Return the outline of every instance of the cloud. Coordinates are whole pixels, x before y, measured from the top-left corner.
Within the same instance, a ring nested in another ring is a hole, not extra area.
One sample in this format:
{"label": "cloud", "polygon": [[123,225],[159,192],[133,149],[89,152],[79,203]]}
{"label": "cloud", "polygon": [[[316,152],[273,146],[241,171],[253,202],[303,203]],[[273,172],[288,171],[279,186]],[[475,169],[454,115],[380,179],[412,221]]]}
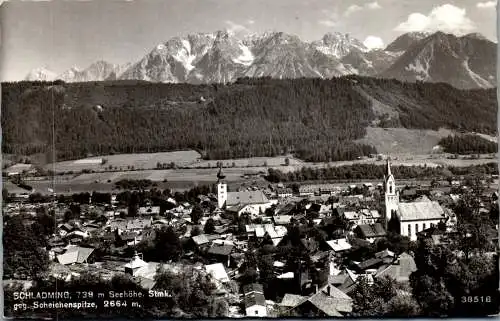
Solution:
{"label": "cloud", "polygon": [[334,21],[329,19],[325,19],[323,20],[319,20],[318,23],[325,26],[329,27],[333,27],[337,25],[337,22]]}
{"label": "cloud", "polygon": [[363,10],[363,7],[362,7],[358,5],[354,4],[354,5],[349,6],[346,10],[344,14],[346,16],[348,16],[356,12]]}
{"label": "cloud", "polygon": [[244,33],[249,33],[250,31],[247,27],[241,24],[236,23],[230,20],[226,20],[225,23],[229,26],[225,29],[231,33],[237,34]]}
{"label": "cloud", "polygon": [[497,4],[496,1],[488,1],[486,2],[480,2],[476,4],[476,7],[481,9],[490,8],[495,8]]}
{"label": "cloud", "polygon": [[377,3],[379,2],[374,1],[376,2],[366,4],[365,6],[369,9],[373,9],[372,10],[376,9],[380,9],[382,7]]}
{"label": "cloud", "polygon": [[362,6],[354,4],[348,7],[344,13],[345,16],[349,16],[356,12],[358,12],[366,9],[370,10],[374,10],[382,8],[381,7],[376,0],[375,2],[367,3]]}
{"label": "cloud", "polygon": [[379,37],[373,36],[369,36],[364,40],[363,44],[369,49],[381,49],[385,47],[383,40]]}
{"label": "cloud", "polygon": [[450,4],[446,4],[433,8],[429,14],[425,15],[421,13],[413,13],[408,16],[407,20],[399,24],[394,30],[402,32],[424,31],[431,32],[440,31],[458,34],[463,34],[475,29],[475,26],[472,20],[466,16],[466,10]]}
{"label": "cloud", "polygon": [[325,9],[321,11],[324,14],[325,18],[320,20],[318,20],[318,24],[320,24],[327,27],[334,27],[338,25],[339,18],[339,14],[334,10],[334,11],[327,10]]}

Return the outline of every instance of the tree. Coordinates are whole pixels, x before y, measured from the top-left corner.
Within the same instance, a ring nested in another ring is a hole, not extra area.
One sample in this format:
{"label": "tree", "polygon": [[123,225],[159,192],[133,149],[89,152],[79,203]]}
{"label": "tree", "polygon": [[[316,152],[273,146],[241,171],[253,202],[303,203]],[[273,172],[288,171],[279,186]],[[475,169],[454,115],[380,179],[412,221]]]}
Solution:
{"label": "tree", "polygon": [[213,219],[211,218],[209,218],[206,223],[204,229],[204,233],[207,234],[211,234],[215,232],[215,224]]}
{"label": "tree", "polygon": [[179,238],[172,227],[168,226],[169,227],[164,227],[160,230],[156,232],[156,236],[154,242],[154,256],[158,261],[165,262],[172,260],[175,261],[179,259],[182,252],[182,246]]}
{"label": "tree", "polygon": [[29,226],[25,226],[21,216],[15,216],[13,217],[5,218],[3,239],[4,255],[4,278],[23,279],[38,279],[47,272],[49,261],[48,255],[45,249],[47,244],[45,239],[42,234],[42,229],[36,221]]}
{"label": "tree", "polygon": [[8,203],[9,199],[9,194],[7,189],[6,188],[2,188],[2,199],[4,204],[7,203]]}
{"label": "tree", "polygon": [[198,204],[194,206],[190,214],[192,224],[198,224],[199,220],[203,217],[204,213],[203,214],[203,210]]}

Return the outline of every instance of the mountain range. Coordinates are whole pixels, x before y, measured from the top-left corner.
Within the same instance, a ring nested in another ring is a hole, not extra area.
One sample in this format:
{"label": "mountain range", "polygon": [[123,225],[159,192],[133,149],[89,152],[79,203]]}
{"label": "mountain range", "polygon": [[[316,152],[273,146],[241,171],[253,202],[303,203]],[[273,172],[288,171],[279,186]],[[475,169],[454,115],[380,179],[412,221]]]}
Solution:
{"label": "mountain range", "polygon": [[35,69],[28,74],[25,80],[50,80],[59,79],[69,82],[77,82],[111,80],[144,80],[154,82],[177,83],[222,83],[231,82],[243,77],[302,78],[328,78],[352,74],[385,78],[393,78],[404,81],[446,82],[460,89],[496,87],[497,83],[496,76],[496,44],[478,34],[471,34],[460,36],[438,32],[432,34],[426,33],[408,33],[401,35],[384,49],[370,50],[360,41],[346,34],[336,33],[328,33],[320,40],[309,42],[303,41],[297,36],[281,32],[269,32],[238,37],[227,31],[219,31],[212,33],[198,33],[180,37],[175,37],[157,46],[137,62],[120,65],[99,61],[82,70],[73,68],[59,75],[43,68]]}

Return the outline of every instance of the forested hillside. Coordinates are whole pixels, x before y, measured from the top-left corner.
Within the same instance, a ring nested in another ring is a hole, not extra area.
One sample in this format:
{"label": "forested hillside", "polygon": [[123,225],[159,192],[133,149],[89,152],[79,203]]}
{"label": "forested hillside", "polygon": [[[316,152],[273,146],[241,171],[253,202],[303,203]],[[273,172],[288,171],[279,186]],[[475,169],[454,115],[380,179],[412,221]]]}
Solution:
{"label": "forested hillside", "polygon": [[129,81],[73,83],[53,82],[23,82],[2,84],[2,102],[3,152],[22,154],[45,153],[49,151],[52,138],[52,118],[55,113],[55,137],[58,160],[79,158],[91,154],[98,154],[165,151],[192,148],[201,152],[206,159],[267,156],[293,152],[297,157],[313,161],[351,159],[374,152],[374,148],[352,143],[365,135],[365,128],[377,118],[365,94],[361,94],[359,89],[396,110],[400,117],[391,120],[395,125],[411,128],[447,128],[488,133],[495,133],[497,107],[495,90],[459,90],[444,84],[408,84],[397,81],[357,77],[344,77],[329,80],[311,79],[278,80],[269,78],[253,79],[240,79],[233,84],[221,85],[164,84]]}
{"label": "forested hillside", "polygon": [[488,140],[477,135],[471,134],[464,135],[458,135],[448,136],[442,139],[439,143],[443,148],[445,152],[451,153],[462,154],[474,154],[478,153],[482,154],[489,153],[496,153],[498,150],[498,144],[494,142]]}

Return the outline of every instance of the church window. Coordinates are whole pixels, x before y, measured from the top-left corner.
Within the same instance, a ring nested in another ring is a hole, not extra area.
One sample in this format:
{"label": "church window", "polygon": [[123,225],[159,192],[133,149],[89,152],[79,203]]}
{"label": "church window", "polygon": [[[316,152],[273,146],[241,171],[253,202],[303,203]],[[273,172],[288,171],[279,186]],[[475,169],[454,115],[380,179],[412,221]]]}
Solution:
{"label": "church window", "polygon": [[427,229],[426,228],[426,224],[424,222],[423,224],[423,230]]}
{"label": "church window", "polygon": [[408,224],[408,235],[410,236],[412,234],[411,231],[411,226],[412,225]]}
{"label": "church window", "polygon": [[391,184],[389,186],[389,193],[393,194],[391,193],[393,193],[393,190],[392,192],[393,188]]}
{"label": "church window", "polygon": [[416,223],[415,226],[415,233],[418,233],[419,229],[418,223]]}

